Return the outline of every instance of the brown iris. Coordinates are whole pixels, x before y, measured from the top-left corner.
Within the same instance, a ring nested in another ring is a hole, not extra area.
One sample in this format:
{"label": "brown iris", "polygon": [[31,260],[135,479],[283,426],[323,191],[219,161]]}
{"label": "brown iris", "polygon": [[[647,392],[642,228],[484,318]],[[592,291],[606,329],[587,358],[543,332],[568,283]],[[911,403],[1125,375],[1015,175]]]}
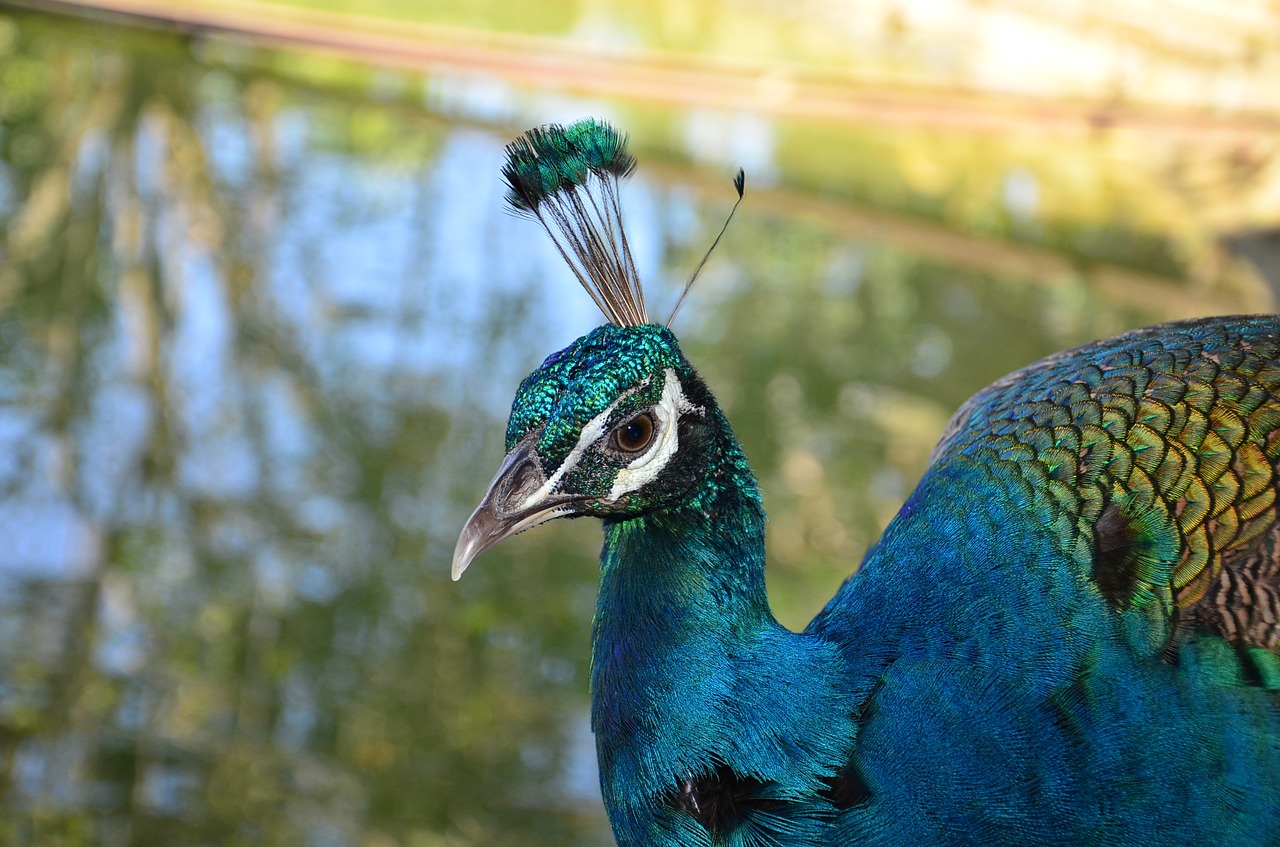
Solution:
{"label": "brown iris", "polygon": [[655,432],[654,420],[650,414],[643,413],[621,424],[613,431],[612,438],[613,446],[618,450],[629,453],[640,452],[649,446],[653,439]]}

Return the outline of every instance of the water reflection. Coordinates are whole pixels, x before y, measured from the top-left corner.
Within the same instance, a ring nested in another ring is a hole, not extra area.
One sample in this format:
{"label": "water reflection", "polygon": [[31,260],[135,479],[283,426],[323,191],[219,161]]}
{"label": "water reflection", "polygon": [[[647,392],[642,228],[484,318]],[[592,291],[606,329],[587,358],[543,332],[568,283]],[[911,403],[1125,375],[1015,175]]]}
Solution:
{"label": "water reflection", "polygon": [[[13,844],[609,844],[595,785],[593,746],[586,725],[586,655],[598,536],[590,525],[555,526],[487,555],[456,587],[445,576],[455,534],[501,454],[501,435],[512,390],[527,369],[599,321],[538,228],[504,213],[498,163],[507,134],[283,84],[261,73],[193,60],[178,37],[101,31],[33,17],[18,19],[0,65],[0,309],[0,800],[6,809],[0,837]],[[794,626],[815,612],[910,489],[948,412],[984,382],[1051,349],[1146,319],[1108,305],[1082,279],[1045,288],[944,264],[908,249],[747,205],[678,327],[738,427],[766,488],[777,611]],[[729,199],[642,174],[626,190],[626,210],[639,271],[666,303],[718,226]],[[767,160],[768,126],[742,143]],[[1015,178],[1010,203],[1029,202]]]}

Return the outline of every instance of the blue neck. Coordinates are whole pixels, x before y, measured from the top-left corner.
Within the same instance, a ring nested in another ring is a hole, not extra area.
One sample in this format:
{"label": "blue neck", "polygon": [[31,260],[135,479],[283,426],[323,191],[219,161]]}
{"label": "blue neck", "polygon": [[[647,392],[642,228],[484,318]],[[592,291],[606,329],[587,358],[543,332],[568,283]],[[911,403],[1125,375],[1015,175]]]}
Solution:
{"label": "blue neck", "polygon": [[[716,718],[712,713],[728,682],[739,674],[735,665],[744,648],[767,633],[783,632],[769,610],[764,583],[764,515],[754,491],[729,490],[718,496],[713,518],[698,510],[663,514],[606,524],[599,591],[594,625],[592,670],[593,726],[601,746],[602,770],[608,771],[613,758],[623,770],[641,766],[622,763],[627,747],[661,745],[679,759],[687,752],[707,748]],[[635,775],[648,786],[672,778],[674,774],[646,773]],[[676,769],[688,770],[694,762],[684,760]]]}
{"label": "blue neck", "polygon": [[735,444],[729,443],[731,473],[710,475],[693,508],[606,524],[600,587],[593,636],[592,723],[597,739],[603,793],[620,843],[662,844],[672,839],[670,828],[686,826],[685,818],[673,818],[663,803],[687,781],[723,769],[777,786],[780,796],[813,796],[845,760],[853,736],[852,711],[836,648],[809,635],[793,633],[778,625],[768,606],[764,580],[764,515],[755,484]]}

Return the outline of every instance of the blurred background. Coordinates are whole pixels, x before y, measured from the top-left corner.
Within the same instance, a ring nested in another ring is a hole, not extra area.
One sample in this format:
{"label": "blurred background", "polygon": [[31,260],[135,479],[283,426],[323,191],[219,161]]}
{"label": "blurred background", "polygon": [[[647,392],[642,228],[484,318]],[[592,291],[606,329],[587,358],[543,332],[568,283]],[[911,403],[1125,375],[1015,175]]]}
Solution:
{"label": "blurred background", "polygon": [[762,482],[769,515],[770,588],[779,619],[798,629],[823,605],[911,490],[949,413],[988,381],[1059,348],[1162,319],[1272,309],[1280,227],[1280,2],[1191,0],[713,0],[502,2],[498,0],[29,0],[0,7],[0,842],[18,845],[285,845],[377,847],[608,845],[587,721],[587,656],[600,530],[590,522],[558,522],[485,555],[457,585],[447,579],[455,536],[500,460],[507,405],[521,376],[600,320],[538,227],[503,210],[502,145],[531,125],[599,115],[629,130],[641,167],[624,192],[625,213],[654,312],[662,318],[730,209],[735,168],[747,170],[747,198],[674,327],[734,422]]}

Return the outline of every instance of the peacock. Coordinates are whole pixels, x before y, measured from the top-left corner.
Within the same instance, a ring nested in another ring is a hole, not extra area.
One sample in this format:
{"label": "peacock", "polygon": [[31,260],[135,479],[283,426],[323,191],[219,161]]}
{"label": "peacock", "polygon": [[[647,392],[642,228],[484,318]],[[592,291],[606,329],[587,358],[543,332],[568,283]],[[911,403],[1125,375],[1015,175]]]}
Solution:
{"label": "peacock", "polygon": [[615,838],[622,847],[860,845],[1280,845],[1280,475],[1280,316],[1210,317],[1141,329],[1059,353],[1001,379],[965,403],[951,419],[918,486],[852,575],[802,633],[775,621],[765,591],[765,516],[756,479],[724,414],[666,324],[650,321],[622,221],[618,185],[635,167],[624,136],[607,123],[591,119],[532,129],[507,146],[504,170],[510,206],[541,224],[609,321],[550,356],[517,388],[506,433],[506,458],[456,544],[453,579],[483,550],[525,529],[559,517],[596,516],[604,534],[592,635],[591,710],[603,799]]}

